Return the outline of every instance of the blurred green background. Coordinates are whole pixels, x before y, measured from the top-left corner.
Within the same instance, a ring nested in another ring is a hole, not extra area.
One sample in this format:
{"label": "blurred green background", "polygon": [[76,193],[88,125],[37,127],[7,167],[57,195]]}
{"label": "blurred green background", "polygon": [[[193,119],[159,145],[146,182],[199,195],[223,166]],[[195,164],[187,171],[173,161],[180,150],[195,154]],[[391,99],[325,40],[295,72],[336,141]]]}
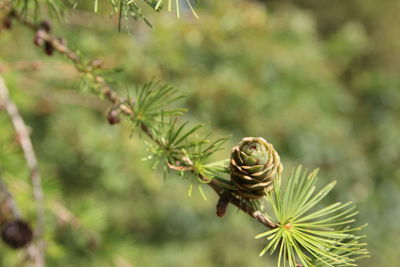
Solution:
{"label": "blurred green background", "polygon": [[[223,150],[214,159],[228,158],[231,149],[243,136],[263,136],[273,144],[280,154],[287,176],[293,166],[301,164],[309,169],[320,168],[320,185],[335,179],[338,183],[329,200],[354,201],[360,209],[359,223],[369,222],[369,226],[364,230],[372,257],[359,262],[359,266],[399,267],[400,223],[400,75],[400,6],[397,0],[376,1],[370,0],[338,1],[319,0],[279,1],[231,1],[203,1],[197,9],[199,21],[186,11],[179,20],[173,13],[163,12],[148,17],[154,28],[149,28],[141,21],[129,23],[122,33],[118,33],[116,18],[109,19],[106,7],[97,16],[84,9],[92,9],[92,1],[84,1],[68,17],[67,23],[54,25],[56,33],[66,38],[69,44],[87,58],[104,59],[105,75],[121,94],[153,78],[172,84],[188,97],[181,104],[191,110],[187,116],[190,121],[207,122],[215,137],[233,135]],[[48,57],[32,44],[33,32],[14,24],[13,31],[0,31],[0,71],[10,88],[12,96],[32,130],[32,138],[40,163],[46,199],[46,234],[48,266],[147,266],[158,267],[215,266],[238,267],[275,266],[276,259],[271,256],[257,257],[265,242],[253,238],[264,229],[258,223],[231,207],[223,219],[215,217],[216,195],[206,188],[207,201],[195,190],[190,198],[187,193],[190,183],[172,175],[164,182],[161,172],[151,169],[152,162],[142,160],[148,153],[142,139],[133,134],[128,124],[110,126],[106,121],[107,103],[90,94],[78,93],[79,76],[69,62],[61,56]],[[0,112],[0,172],[26,218],[33,223],[35,216],[27,170],[6,112]],[[0,266],[15,266],[23,254],[0,244]]]}

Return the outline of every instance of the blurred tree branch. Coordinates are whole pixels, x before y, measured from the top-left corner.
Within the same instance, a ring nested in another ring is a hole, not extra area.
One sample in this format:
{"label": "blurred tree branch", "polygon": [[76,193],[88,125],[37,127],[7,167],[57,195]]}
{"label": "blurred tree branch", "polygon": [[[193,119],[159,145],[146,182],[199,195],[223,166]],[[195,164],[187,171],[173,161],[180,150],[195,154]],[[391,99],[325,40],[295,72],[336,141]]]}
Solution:
{"label": "blurred tree branch", "polygon": [[4,108],[8,114],[14,127],[18,141],[23,151],[24,155],[29,171],[33,189],[33,195],[35,200],[37,217],[37,224],[35,232],[37,239],[37,253],[35,253],[35,263],[37,267],[45,266],[44,253],[44,243],[43,239],[44,225],[44,217],[45,215],[43,194],[41,182],[41,176],[39,171],[37,158],[30,138],[30,131],[22,118],[16,105],[10,98],[8,89],[2,77],[0,75],[0,103]]}

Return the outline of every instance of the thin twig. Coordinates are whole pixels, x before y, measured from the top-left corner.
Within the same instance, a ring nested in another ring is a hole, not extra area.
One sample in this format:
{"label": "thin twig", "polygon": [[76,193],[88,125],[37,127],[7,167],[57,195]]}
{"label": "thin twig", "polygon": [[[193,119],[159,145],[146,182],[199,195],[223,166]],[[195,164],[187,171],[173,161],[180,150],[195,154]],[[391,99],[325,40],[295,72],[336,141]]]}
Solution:
{"label": "thin twig", "polygon": [[44,255],[44,244],[43,240],[44,222],[44,204],[40,173],[38,167],[38,162],[30,137],[30,133],[29,129],[24,122],[14,102],[10,99],[8,90],[4,81],[0,75],[0,101],[8,114],[14,127],[17,137],[23,151],[24,155],[29,171],[33,189],[33,196],[36,204],[37,224],[35,233],[37,238],[38,250],[35,259],[35,263],[37,267],[41,267],[45,266]]}
{"label": "thin twig", "polygon": [[[45,42],[49,42],[54,50],[64,55],[74,63],[78,72],[86,75],[90,75],[92,80],[98,87],[100,94],[113,104],[114,107],[118,108],[120,112],[128,116],[135,116],[134,112],[124,98],[120,97],[106,81],[104,78],[96,74],[91,66],[83,61],[74,51],[72,51],[62,39],[55,36],[20,16],[14,11],[12,11],[14,18],[32,30],[36,32],[36,38],[38,38]],[[229,197],[230,203],[237,207],[244,212],[255,219],[259,222],[267,227],[272,229],[278,227],[260,211],[256,210],[252,207],[239,199],[230,193]],[[198,174],[192,167],[190,171],[198,176],[201,180],[205,181],[220,197],[226,191],[215,180],[211,180]],[[143,123],[140,126],[141,129],[152,141],[161,146],[160,142],[154,137],[147,125]]]}

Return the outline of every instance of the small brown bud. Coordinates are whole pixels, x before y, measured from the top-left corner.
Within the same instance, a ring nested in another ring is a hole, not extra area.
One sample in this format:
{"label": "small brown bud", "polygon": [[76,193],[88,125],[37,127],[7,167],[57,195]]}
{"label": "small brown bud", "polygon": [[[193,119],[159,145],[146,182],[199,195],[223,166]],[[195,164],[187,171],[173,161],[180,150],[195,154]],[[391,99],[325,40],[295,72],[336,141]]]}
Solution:
{"label": "small brown bud", "polygon": [[120,115],[119,111],[115,109],[111,109],[109,112],[107,117],[109,124],[114,125],[114,124],[118,124],[120,121]]}
{"label": "small brown bud", "polygon": [[1,237],[4,242],[9,246],[12,248],[17,249],[21,248],[25,246],[32,241],[33,235],[33,233],[30,226],[25,222],[17,219],[18,220],[13,220],[6,223],[5,224],[1,232]]}
{"label": "small brown bud", "polygon": [[46,21],[42,21],[40,25],[40,28],[44,30],[45,32],[49,33],[51,30],[51,25],[49,21],[45,20]]}
{"label": "small brown bud", "polygon": [[229,203],[230,202],[229,193],[226,192],[221,195],[216,207],[216,212],[217,216],[222,217],[226,214],[226,210]]}
{"label": "small brown bud", "polygon": [[47,55],[51,56],[53,54],[54,50],[52,43],[46,41],[44,44],[44,50]]}

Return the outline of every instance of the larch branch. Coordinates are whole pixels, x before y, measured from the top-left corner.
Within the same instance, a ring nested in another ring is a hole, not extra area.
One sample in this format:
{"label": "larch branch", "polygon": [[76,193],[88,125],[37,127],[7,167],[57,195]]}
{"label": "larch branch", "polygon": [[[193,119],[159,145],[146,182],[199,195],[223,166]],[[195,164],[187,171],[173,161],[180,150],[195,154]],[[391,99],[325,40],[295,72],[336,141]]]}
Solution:
{"label": "larch branch", "polygon": [[[111,86],[106,82],[104,78],[96,74],[93,67],[86,63],[73,51],[67,46],[66,42],[45,30],[21,17],[14,11],[12,11],[13,17],[24,25],[36,32],[36,37],[51,44],[54,50],[62,54],[72,61],[75,64],[77,71],[83,74],[90,75],[92,80],[98,87],[100,94],[113,104],[114,108],[117,108],[122,114],[133,117],[135,116],[134,111],[127,102],[127,100],[119,96]],[[270,220],[260,211],[255,209],[249,205],[242,201],[232,194],[229,194],[229,202],[265,226],[272,229],[278,226]],[[217,182],[213,178],[210,182],[208,177],[202,177],[193,170],[189,170],[200,177],[205,182],[220,196],[227,191]],[[142,123],[140,126],[141,130],[157,145],[161,145],[157,139],[153,135],[146,124]]]}

